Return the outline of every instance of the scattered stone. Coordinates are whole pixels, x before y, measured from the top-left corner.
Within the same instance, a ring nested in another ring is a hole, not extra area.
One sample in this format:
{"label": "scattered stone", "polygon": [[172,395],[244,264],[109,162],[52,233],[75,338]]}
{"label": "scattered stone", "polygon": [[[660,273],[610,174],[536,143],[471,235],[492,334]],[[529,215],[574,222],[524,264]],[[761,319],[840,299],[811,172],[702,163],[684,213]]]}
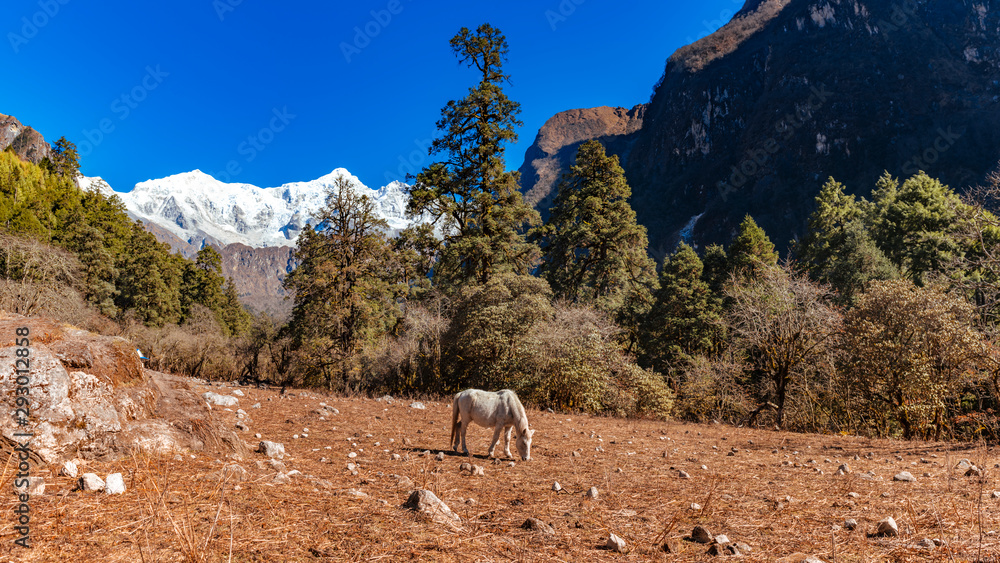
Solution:
{"label": "scattered stone", "polygon": [[962,470],[967,470],[974,466],[973,465],[968,459],[963,459],[958,462],[957,469]]}
{"label": "scattered stone", "polygon": [[992,498],[996,499],[1000,499],[1000,491],[993,491],[992,496]]}
{"label": "scattered stone", "polygon": [[586,497],[592,499],[596,500],[597,499],[599,495],[598,490],[597,488],[592,486],[585,494]]}
{"label": "scattered stone", "polygon": [[[27,494],[31,496],[37,496],[44,495],[45,487],[45,482],[43,477],[39,476],[32,476],[27,478],[27,483],[24,483],[24,479],[14,479],[15,491],[21,494]],[[19,482],[25,485],[24,487],[16,487]]]}
{"label": "scattered stone", "polygon": [[105,487],[105,482],[93,473],[84,473],[81,477],[79,483],[79,488],[85,492],[102,491]]}
{"label": "scattered stone", "polygon": [[707,528],[699,525],[694,527],[690,536],[691,540],[697,543],[708,544],[713,543],[714,538]]}
{"label": "scattered stone", "polygon": [[749,553],[753,551],[751,547],[747,544],[743,542],[738,542],[734,544],[735,546],[740,552],[745,553]]}
{"label": "scattered stone", "polygon": [[268,457],[281,459],[285,457],[285,445],[274,442],[270,442],[264,439],[257,447],[257,451],[267,456]]}
{"label": "scattered stone", "polygon": [[554,529],[548,524],[534,517],[530,517],[522,524],[521,528],[533,531],[541,532],[548,535],[554,535],[555,533]]}
{"label": "scattered stone", "polygon": [[844,463],[839,466],[837,472],[834,474],[839,475],[851,474],[851,470],[848,464]]}
{"label": "scattered stone", "polygon": [[561,492],[562,488],[559,482],[554,482],[552,486],[552,490],[556,492]]}
{"label": "scattered stone", "polygon": [[444,461],[445,457],[444,453],[439,451],[435,457],[435,459],[440,462],[443,461]]}
{"label": "scattered stone", "polygon": [[418,489],[413,491],[406,502],[403,506],[408,509],[423,513],[428,516],[434,521],[443,524],[456,527],[462,520],[442,501],[431,491],[422,489]]}
{"label": "scattered stone", "polygon": [[245,396],[245,395],[242,391],[238,389],[235,389],[231,391],[231,394],[237,396],[241,397]]}
{"label": "scattered stone", "polygon": [[286,472],[287,469],[284,463],[275,459],[269,459],[267,465],[272,469],[278,472]]}
{"label": "scattered stone", "polygon": [[241,466],[235,463],[231,463],[223,467],[221,474],[226,480],[231,480],[237,482],[248,480],[249,476],[249,472]]}
{"label": "scattered stone", "polygon": [[291,483],[291,478],[287,474],[279,472],[272,478],[272,483],[276,485],[283,485]]}
{"label": "scattered stone", "polygon": [[611,550],[618,553],[624,553],[626,549],[626,543],[624,540],[613,533],[611,533],[607,542],[606,547]]}
{"label": "scattered stone", "polygon": [[108,475],[105,481],[105,493],[111,495],[124,493],[126,489],[122,474],[120,473],[115,473]]}
{"label": "scattered stone", "polygon": [[858,524],[856,520],[852,518],[845,520],[844,524],[843,525],[844,529],[849,530],[853,530],[857,528]]}
{"label": "scattered stone", "polygon": [[859,493],[855,492],[851,492],[847,493],[847,496],[853,498],[860,498],[861,495]]}
{"label": "scattered stone", "polygon": [[971,466],[965,473],[965,477],[981,477],[983,474],[982,470],[975,466]]}
{"label": "scattered stone", "polygon": [[391,477],[395,477],[397,487],[405,489],[411,489],[414,485],[413,481],[409,477],[400,475],[394,475]]}
{"label": "scattered stone", "polygon": [[801,553],[796,553],[794,554],[777,560],[777,563],[824,563],[822,560],[815,556]]}
{"label": "scattered stone", "polygon": [[483,466],[475,465],[473,465],[472,471],[472,475],[475,476],[485,476],[485,470]]}
{"label": "scattered stone", "polygon": [[397,453],[393,453],[390,457],[392,461],[398,461],[402,460],[402,456],[401,455]]}
{"label": "scattered stone", "polygon": [[472,464],[465,462],[460,464],[459,469],[460,473],[462,471],[467,471],[471,473],[472,469]]}
{"label": "scattered stone", "polygon": [[213,392],[207,392],[202,395],[205,400],[211,405],[226,407],[236,406],[239,400],[235,397],[226,395],[220,395]]}
{"label": "scattered stone", "polygon": [[935,542],[931,539],[925,538],[916,543],[915,547],[919,549],[932,549],[936,547]]}
{"label": "scattered stone", "polygon": [[369,496],[368,494],[356,489],[349,489],[345,491],[345,495],[357,498],[366,498]]}
{"label": "scattered stone", "polygon": [[410,408],[411,408],[419,410],[425,410],[426,408],[424,404],[420,402],[414,402],[410,404]]}
{"label": "scattered stone", "polygon": [[261,403],[258,402],[251,406],[251,408],[256,409],[260,409],[261,407]]}
{"label": "scattered stone", "polygon": [[724,534],[720,534],[716,536],[715,535],[714,541],[718,544],[724,545],[730,543],[729,537]]}
{"label": "scattered stone", "polygon": [[349,452],[347,456],[347,457],[352,459],[357,457],[358,454],[355,452]]}
{"label": "scattered stone", "polygon": [[690,475],[686,472],[682,470],[680,470],[678,476],[682,479],[691,479]]}
{"label": "scattered stone", "polygon": [[572,457],[580,457],[580,452],[575,450],[571,453]]}
{"label": "scattered stone", "polygon": [[878,523],[878,527],[875,535],[885,537],[893,537],[898,536],[899,531],[898,526],[893,517],[888,517]]}
{"label": "scattered stone", "polygon": [[698,511],[702,510],[702,506],[700,504],[696,503],[691,503],[689,508],[693,511]]}
{"label": "scattered stone", "polygon": [[914,476],[910,473],[906,471],[902,471],[894,476],[893,479],[894,481],[909,482],[915,482],[916,480]]}
{"label": "scattered stone", "polygon": [[65,461],[59,471],[59,475],[66,476],[72,478],[76,478],[78,474],[78,468],[75,462],[71,461]]}
{"label": "scattered stone", "polygon": [[248,426],[243,420],[240,420],[236,422],[235,427],[239,430],[246,432],[250,430]]}
{"label": "scattered stone", "polygon": [[738,557],[742,556],[742,553],[736,545],[729,543],[713,543],[707,552],[708,555],[717,556],[733,556]]}

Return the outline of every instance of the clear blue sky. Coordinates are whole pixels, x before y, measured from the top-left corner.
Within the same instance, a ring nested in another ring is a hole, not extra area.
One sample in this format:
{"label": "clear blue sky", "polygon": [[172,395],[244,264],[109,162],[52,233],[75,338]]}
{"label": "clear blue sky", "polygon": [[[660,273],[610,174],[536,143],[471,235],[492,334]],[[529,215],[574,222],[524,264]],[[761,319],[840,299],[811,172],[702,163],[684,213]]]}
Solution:
{"label": "clear blue sky", "polygon": [[486,21],[504,31],[510,45],[507,95],[522,104],[520,140],[507,149],[507,167],[516,169],[544,121],[561,110],[606,105],[630,107],[647,101],[668,57],[675,49],[720,27],[742,6],[742,0],[622,0],[447,1],[391,0],[332,2],[289,0],[280,3],[245,0],[175,0],[168,2],[53,0],[8,0],[2,12],[0,58],[6,81],[0,93],[0,113],[11,114],[40,131],[51,143],[63,134],[81,148],[83,174],[104,176],[116,190],[126,191],[142,180],[198,169],[225,180],[271,186],[316,178],[342,166],[374,188],[403,173],[402,160],[411,160],[417,169],[432,162],[423,148],[435,133],[434,125],[446,101],[463,97],[477,76],[458,64],[447,43],[463,26],[474,29]]}

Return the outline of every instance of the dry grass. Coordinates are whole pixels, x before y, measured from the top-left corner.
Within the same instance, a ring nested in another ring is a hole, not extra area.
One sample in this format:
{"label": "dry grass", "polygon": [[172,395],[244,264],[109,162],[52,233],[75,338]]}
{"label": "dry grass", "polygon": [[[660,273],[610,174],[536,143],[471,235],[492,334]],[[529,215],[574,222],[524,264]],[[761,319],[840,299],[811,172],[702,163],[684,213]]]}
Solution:
{"label": "dry grass", "polygon": [[[447,451],[443,463],[421,453],[448,449],[450,410],[447,403],[426,402],[427,410],[410,409],[408,400],[390,402],[295,392],[282,398],[277,391],[245,389],[239,405],[251,415],[251,432],[286,445],[286,469],[302,471],[283,486],[271,483],[277,471],[259,453],[242,460],[217,460],[197,453],[163,458],[135,457],[112,463],[88,463],[81,471],[124,474],[128,492],[118,497],[74,491],[71,479],[54,475],[54,468],[34,470],[49,483],[45,495],[32,499],[32,551],[14,547],[10,470],[4,473],[0,552],[1,561],[141,561],[244,562],[287,561],[705,561],[707,547],[682,540],[698,523],[754,548],[745,561],[775,561],[799,551],[828,561],[992,561],[1000,551],[1000,500],[993,498],[996,451],[984,445],[907,442],[794,434],[711,425],[693,425],[528,412],[536,433],[532,463],[492,464],[483,457],[491,431],[474,426],[468,433],[475,463],[486,467],[486,477],[474,477],[457,469],[467,459]],[[464,519],[456,531],[400,508],[413,487],[430,488]],[[903,532],[899,538],[867,537],[884,516],[894,516]],[[953,467],[964,457],[989,470],[985,482],[966,477]],[[622,556],[602,548],[610,531],[627,540],[630,551]],[[557,533],[550,536],[520,528],[528,516],[550,523]],[[931,550],[913,547],[922,538],[940,538],[948,544]],[[314,412],[322,401],[341,411],[324,421]],[[918,477],[915,483],[892,482],[892,475],[906,469]],[[248,471],[245,481],[222,467],[235,462]],[[833,527],[855,517],[860,527],[853,532]],[[601,492],[597,500],[585,500],[582,493],[593,485]],[[851,475],[833,475],[842,461],[851,465]],[[215,408],[227,421],[235,422],[235,413]],[[874,481],[860,477],[868,469],[878,475]],[[561,493],[551,491],[553,480],[565,487]],[[409,479],[415,485],[399,484],[395,474]],[[358,463],[357,475],[348,470],[348,462]],[[691,479],[679,479],[679,469],[690,473]],[[394,462],[393,452],[409,458]],[[308,437],[291,438],[309,428]],[[661,551],[666,542],[674,553]]]}

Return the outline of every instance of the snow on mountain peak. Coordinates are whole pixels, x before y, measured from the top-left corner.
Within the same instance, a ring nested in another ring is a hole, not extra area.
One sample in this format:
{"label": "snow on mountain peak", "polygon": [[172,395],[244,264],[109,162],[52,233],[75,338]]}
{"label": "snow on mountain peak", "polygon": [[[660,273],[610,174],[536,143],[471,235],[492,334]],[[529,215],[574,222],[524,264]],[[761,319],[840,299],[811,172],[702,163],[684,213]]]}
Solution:
{"label": "snow on mountain peak", "polygon": [[[345,178],[356,191],[373,199],[378,214],[387,221],[391,230],[397,231],[416,223],[428,222],[427,216],[414,219],[406,217],[409,185],[394,182],[378,190],[371,190],[344,168],[339,168],[313,181],[288,183],[278,187],[262,188],[249,184],[234,184],[222,182],[198,170],[138,183],[131,192],[114,194],[120,197],[130,215],[144,222],[156,224],[188,242],[209,241],[221,244],[241,243],[252,247],[293,246],[299,234],[312,220],[325,203],[327,192],[339,178]],[[81,188],[101,185],[100,178],[80,178]]]}

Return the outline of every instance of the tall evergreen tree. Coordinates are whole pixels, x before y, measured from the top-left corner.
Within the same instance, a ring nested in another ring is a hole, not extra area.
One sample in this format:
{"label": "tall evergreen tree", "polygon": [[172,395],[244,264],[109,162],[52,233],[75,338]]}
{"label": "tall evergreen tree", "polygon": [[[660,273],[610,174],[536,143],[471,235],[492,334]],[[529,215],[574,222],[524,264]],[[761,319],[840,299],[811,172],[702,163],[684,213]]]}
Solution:
{"label": "tall evergreen tree", "polygon": [[383,335],[395,318],[395,288],[386,278],[392,274],[388,271],[389,249],[384,233],[389,225],[376,214],[374,202],[368,197],[355,191],[347,178],[339,177],[328,195],[325,207],[316,215],[318,229],[306,229],[300,236],[295,253],[299,266],[284,280],[285,287],[294,292],[294,305],[290,325],[301,359],[299,368],[306,383],[344,389],[349,387],[359,374],[358,354],[366,344]]}
{"label": "tall evergreen tree", "polygon": [[751,216],[747,215],[741,225],[739,232],[733,241],[728,252],[729,271],[739,276],[751,279],[757,279],[761,274],[761,269],[777,265],[778,255],[773,244],[769,239],[763,229],[758,226]]}
{"label": "tall evergreen tree", "polygon": [[654,305],[643,323],[640,339],[643,350],[643,362],[656,371],[666,374],[677,360],[711,352],[722,337],[720,299],[713,295],[708,283],[703,280],[703,264],[694,249],[682,242],[673,254],[665,260],[659,279],[659,288],[656,292]]}
{"label": "tall evergreen tree", "polygon": [[437,125],[443,136],[435,140],[429,153],[446,155],[446,161],[433,163],[417,176],[417,185],[412,189],[409,210],[414,213],[428,212],[444,223],[446,244],[434,276],[450,284],[470,282],[484,284],[496,273],[508,271],[523,274],[529,273],[537,263],[538,247],[525,241],[522,230],[539,222],[538,213],[524,202],[519,189],[519,173],[506,171],[504,159],[505,144],[516,141],[515,127],[523,125],[517,118],[521,106],[504,95],[502,84],[510,80],[501,67],[507,58],[508,46],[502,32],[486,23],[473,32],[464,27],[451,41],[452,49],[462,63],[477,70],[481,81],[463,99],[448,102]]}
{"label": "tall evergreen tree", "polygon": [[549,282],[555,296],[577,302],[590,303],[615,316],[626,330],[637,325],[639,318],[649,310],[656,284],[655,265],[647,253],[648,242],[645,228],[637,223],[635,213],[628,201],[631,191],[616,155],[608,156],[599,141],[588,141],[579,148],[575,163],[562,180],[548,223],[536,232],[543,246],[542,274]]}

